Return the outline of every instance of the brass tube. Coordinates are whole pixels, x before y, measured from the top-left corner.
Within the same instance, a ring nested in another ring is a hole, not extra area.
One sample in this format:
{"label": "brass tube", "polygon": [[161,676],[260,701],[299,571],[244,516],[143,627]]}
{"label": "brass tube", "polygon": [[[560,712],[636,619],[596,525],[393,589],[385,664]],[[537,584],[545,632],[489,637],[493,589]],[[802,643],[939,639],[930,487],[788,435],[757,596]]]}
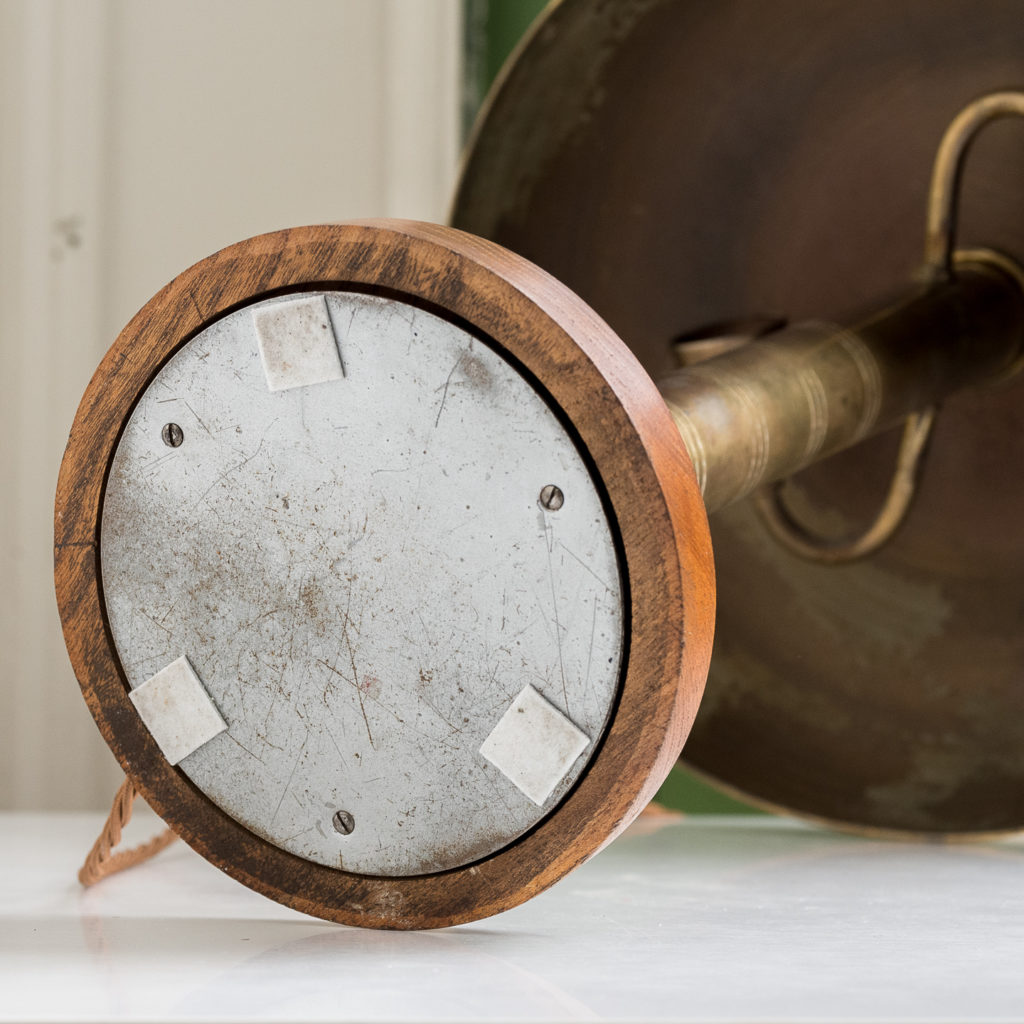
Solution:
{"label": "brass tube", "polygon": [[934,405],[953,391],[1009,374],[1024,352],[1024,294],[1017,280],[990,262],[959,264],[956,276],[922,287],[850,329],[816,321],[792,325],[719,356],[676,372],[658,384],[693,460],[709,512],[742,498],[763,484],[782,479],[813,462],[897,424],[908,415]]}

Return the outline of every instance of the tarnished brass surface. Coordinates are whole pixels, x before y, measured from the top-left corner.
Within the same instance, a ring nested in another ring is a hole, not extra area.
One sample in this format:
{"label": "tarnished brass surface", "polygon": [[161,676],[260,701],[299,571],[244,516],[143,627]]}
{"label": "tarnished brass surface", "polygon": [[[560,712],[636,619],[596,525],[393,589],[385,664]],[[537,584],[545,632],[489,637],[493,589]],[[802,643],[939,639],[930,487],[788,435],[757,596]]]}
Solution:
{"label": "tarnished brass surface", "polygon": [[816,321],[794,325],[662,379],[658,384],[691,454],[709,513],[746,496],[763,483],[783,479],[810,464],[897,423],[909,413],[925,409],[957,389],[1002,376],[1018,361],[1024,344],[1024,296],[1016,282],[997,270],[964,267],[949,281],[918,290],[851,329]]}
{"label": "tarnished brass surface", "polygon": [[[644,0],[563,0],[539,28],[496,94],[474,140],[454,208],[453,224],[502,242],[554,273],[600,311],[658,380],[675,368],[671,340],[706,324],[754,316],[845,323],[906,284],[921,260],[921,228],[933,158],[945,127],[971,99],[995,89],[1024,85],[1024,19],[1015,0],[906,0],[897,4]],[[716,646],[706,700],[684,755],[693,765],[766,803],[851,825],[938,833],[1024,828],[1024,382],[1020,377],[997,386],[964,391],[943,404],[915,505],[895,541],[867,561],[840,567],[814,565],[793,556],[770,538],[747,501],[726,509],[712,519],[720,593]],[[971,156],[960,207],[959,243],[1024,255],[1024,127],[1010,120],[987,128]],[[846,532],[871,519],[890,479],[898,436],[889,433],[808,468],[788,487],[787,501],[804,522],[822,534]]]}

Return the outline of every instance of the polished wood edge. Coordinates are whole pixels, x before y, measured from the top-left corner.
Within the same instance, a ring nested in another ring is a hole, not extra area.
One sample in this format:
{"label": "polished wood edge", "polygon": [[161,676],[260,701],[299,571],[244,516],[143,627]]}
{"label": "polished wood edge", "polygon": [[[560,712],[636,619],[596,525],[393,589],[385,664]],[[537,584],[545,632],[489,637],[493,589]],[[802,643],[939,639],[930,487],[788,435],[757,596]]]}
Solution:
{"label": "polished wood edge", "polygon": [[[715,587],[706,517],[689,459],[656,388],[621,341],[582,301],[537,267],[492,244],[452,229],[409,222],[366,222],[290,229],[232,245],[185,271],[158,294],[128,324],[97,370],[76,415],[61,469],[55,508],[55,583],[67,647],[86,700],[110,748],[151,805],[193,847],[239,881],[295,909],[340,922],[386,928],[438,927],[478,919],[514,906],[546,888],[610,841],[644,806],[672,765],[693,722],[710,655]],[[106,626],[99,568],[98,533],[105,478],[123,425],[154,374],[181,344],[219,316],[274,292],[303,286],[336,287],[380,287],[424,301],[474,325],[531,372],[574,425],[604,484],[622,540],[631,597],[629,658],[619,702],[600,748],[581,778],[556,810],[523,838],[476,864],[433,875],[386,879],[355,875],[305,861],[259,838],[226,815],[164,759],[127,698],[128,689]]]}

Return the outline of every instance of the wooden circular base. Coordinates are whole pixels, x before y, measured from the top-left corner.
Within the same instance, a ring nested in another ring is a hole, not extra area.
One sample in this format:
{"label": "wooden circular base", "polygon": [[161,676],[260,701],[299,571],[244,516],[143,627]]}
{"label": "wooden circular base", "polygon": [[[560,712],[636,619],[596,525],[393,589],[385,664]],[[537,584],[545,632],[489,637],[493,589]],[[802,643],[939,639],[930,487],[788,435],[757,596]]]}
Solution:
{"label": "wooden circular base", "polygon": [[[714,584],[707,524],[691,465],[658,393],[633,356],[590,309],[543,271],[498,247],[454,230],[404,221],[308,227],[266,235],[227,248],[183,273],[141,310],[120,336],[98,369],[77,412],[62,467],[55,501],[55,582],[66,642],[82,690],[102,733],[136,787],[176,832],[203,855],[244,884],[301,911],[345,923],[384,928],[438,927],[481,918],[517,904],[547,887],[610,841],[648,802],[676,758],[696,713],[710,654],[714,601]],[[619,697],[599,750],[563,801],[529,833],[481,861],[445,872],[411,877],[372,877],[323,866],[286,852],[235,822],[166,761],[128,698],[128,684],[108,630],[99,565],[99,536],[105,483],[120,434],[140,397],[161,367],[188,340],[239,305],[302,289],[367,290],[419,305],[476,333],[529,377],[575,434],[604,490],[627,574],[626,648]]]}

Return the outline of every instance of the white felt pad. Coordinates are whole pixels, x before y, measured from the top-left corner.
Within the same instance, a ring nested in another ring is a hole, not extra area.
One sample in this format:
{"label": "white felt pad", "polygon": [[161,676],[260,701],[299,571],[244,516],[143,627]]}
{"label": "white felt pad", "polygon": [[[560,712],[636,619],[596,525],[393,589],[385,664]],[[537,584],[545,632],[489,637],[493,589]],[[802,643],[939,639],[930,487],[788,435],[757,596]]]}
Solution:
{"label": "white felt pad", "polygon": [[279,391],[341,379],[344,375],[338,344],[324,296],[318,295],[258,307],[252,312],[260,353],[269,391]]}
{"label": "white felt pad", "polygon": [[504,774],[535,804],[541,806],[589,743],[589,738],[567,717],[528,684],[516,698],[480,747],[480,753]]}
{"label": "white felt pad", "polygon": [[129,697],[163,753],[173,766],[228,727],[186,658],[182,656],[131,691]]}

